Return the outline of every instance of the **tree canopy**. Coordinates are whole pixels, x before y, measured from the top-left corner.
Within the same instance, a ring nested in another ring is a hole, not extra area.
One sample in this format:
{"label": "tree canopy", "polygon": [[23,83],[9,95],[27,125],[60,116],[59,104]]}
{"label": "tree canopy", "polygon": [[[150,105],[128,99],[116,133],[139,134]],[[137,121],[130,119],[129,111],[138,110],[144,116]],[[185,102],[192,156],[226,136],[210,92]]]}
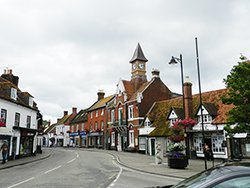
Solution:
{"label": "tree canopy", "polygon": [[234,133],[247,132],[250,130],[250,62],[246,57],[242,56],[240,58],[241,61],[237,63],[239,64],[233,67],[230,73],[224,81],[228,90],[228,95],[223,97],[222,101],[226,104],[233,104],[235,107],[229,111],[228,117],[229,124],[237,124],[237,126],[233,128],[232,129],[229,125],[224,129],[230,134]]}

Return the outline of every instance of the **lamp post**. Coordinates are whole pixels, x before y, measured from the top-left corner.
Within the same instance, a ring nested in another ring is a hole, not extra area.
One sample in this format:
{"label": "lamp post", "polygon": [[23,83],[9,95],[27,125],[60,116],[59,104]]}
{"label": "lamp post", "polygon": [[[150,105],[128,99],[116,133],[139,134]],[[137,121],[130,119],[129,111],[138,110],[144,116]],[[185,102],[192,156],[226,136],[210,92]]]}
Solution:
{"label": "lamp post", "polygon": [[[181,53],[179,58],[172,56],[171,60],[170,60],[169,64],[177,64],[179,61],[181,68],[181,74],[182,90],[182,97],[183,113],[183,119],[187,118],[185,116],[185,110],[184,95],[184,85],[183,70],[183,66],[182,55]],[[187,139],[189,138],[185,137],[186,151],[186,155],[189,156],[188,143]],[[186,126],[185,128],[185,136],[186,134]]]}
{"label": "lamp post", "polygon": [[205,170],[207,170],[207,163],[205,155],[205,140],[204,125],[203,114],[202,103],[201,88],[200,75],[199,60],[198,51],[198,47],[197,36],[195,39],[196,48],[196,52],[197,66],[198,77],[199,91],[199,97],[201,109],[201,120],[202,132],[203,146],[204,160]]}

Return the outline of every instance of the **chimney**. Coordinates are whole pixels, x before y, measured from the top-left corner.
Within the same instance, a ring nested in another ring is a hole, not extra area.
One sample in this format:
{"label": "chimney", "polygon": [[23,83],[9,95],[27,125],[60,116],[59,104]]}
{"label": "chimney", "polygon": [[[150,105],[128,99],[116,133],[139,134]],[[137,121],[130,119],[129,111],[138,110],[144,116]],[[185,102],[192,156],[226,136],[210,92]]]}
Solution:
{"label": "chimney", "polygon": [[98,101],[104,98],[105,94],[103,90],[99,90],[97,93],[98,97]]}
{"label": "chimney", "polygon": [[185,117],[186,115],[185,119],[186,118],[190,117],[188,118],[193,118],[193,113],[192,98],[192,84],[189,77],[187,76],[186,76],[184,84],[184,97],[185,113]]}
{"label": "chimney", "polygon": [[64,116],[68,115],[68,111],[64,111]]}
{"label": "chimney", "polygon": [[5,69],[4,72],[5,73],[1,75],[1,77],[9,81],[14,84],[14,85],[18,87],[19,76],[18,78],[18,76],[14,76],[12,73],[12,69]]}
{"label": "chimney", "polygon": [[75,114],[77,114],[77,108],[75,107],[72,108],[72,113]]}
{"label": "chimney", "polygon": [[160,77],[159,74],[160,76],[160,71],[157,69],[153,69],[151,73],[152,73],[152,78],[159,78]]}

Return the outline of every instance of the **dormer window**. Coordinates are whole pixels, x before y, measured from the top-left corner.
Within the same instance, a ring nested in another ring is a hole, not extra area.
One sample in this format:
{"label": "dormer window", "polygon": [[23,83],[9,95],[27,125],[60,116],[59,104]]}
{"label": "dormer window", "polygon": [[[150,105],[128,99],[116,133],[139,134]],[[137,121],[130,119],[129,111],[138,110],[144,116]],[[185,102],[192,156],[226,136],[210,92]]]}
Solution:
{"label": "dormer window", "polygon": [[[204,114],[206,115],[203,115],[203,123],[211,123],[212,121],[212,116],[208,114]],[[200,116],[198,116],[198,122],[201,123],[202,121],[202,117]]]}
{"label": "dormer window", "polygon": [[170,125],[173,126],[176,121],[177,123],[178,119],[176,118],[172,119],[170,119]]}
{"label": "dormer window", "polygon": [[33,98],[31,97],[29,97],[29,106],[32,107],[33,107]]}
{"label": "dormer window", "polygon": [[204,103],[199,109],[197,113],[198,121],[200,124],[202,121],[201,110],[202,108],[203,122],[203,123],[207,123],[208,124],[212,122],[214,116],[215,117],[217,114],[217,109],[215,105],[211,103]]}
{"label": "dormer window", "polygon": [[147,118],[144,123],[145,127],[150,127],[151,125],[151,123],[149,119]]}
{"label": "dormer window", "polygon": [[11,99],[16,100],[17,98],[17,89],[13,88],[11,88]]}

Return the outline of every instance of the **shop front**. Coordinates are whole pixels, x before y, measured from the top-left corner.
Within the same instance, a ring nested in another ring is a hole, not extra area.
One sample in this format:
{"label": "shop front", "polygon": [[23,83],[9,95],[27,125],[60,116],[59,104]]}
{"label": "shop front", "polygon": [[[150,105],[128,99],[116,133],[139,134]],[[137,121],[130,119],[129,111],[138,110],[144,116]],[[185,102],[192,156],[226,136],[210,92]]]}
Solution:
{"label": "shop front", "polygon": [[21,157],[30,156],[35,154],[36,147],[35,146],[35,138],[37,131],[36,129],[31,129],[19,127],[12,127],[15,129],[20,131],[20,139],[19,152],[19,156]]}

